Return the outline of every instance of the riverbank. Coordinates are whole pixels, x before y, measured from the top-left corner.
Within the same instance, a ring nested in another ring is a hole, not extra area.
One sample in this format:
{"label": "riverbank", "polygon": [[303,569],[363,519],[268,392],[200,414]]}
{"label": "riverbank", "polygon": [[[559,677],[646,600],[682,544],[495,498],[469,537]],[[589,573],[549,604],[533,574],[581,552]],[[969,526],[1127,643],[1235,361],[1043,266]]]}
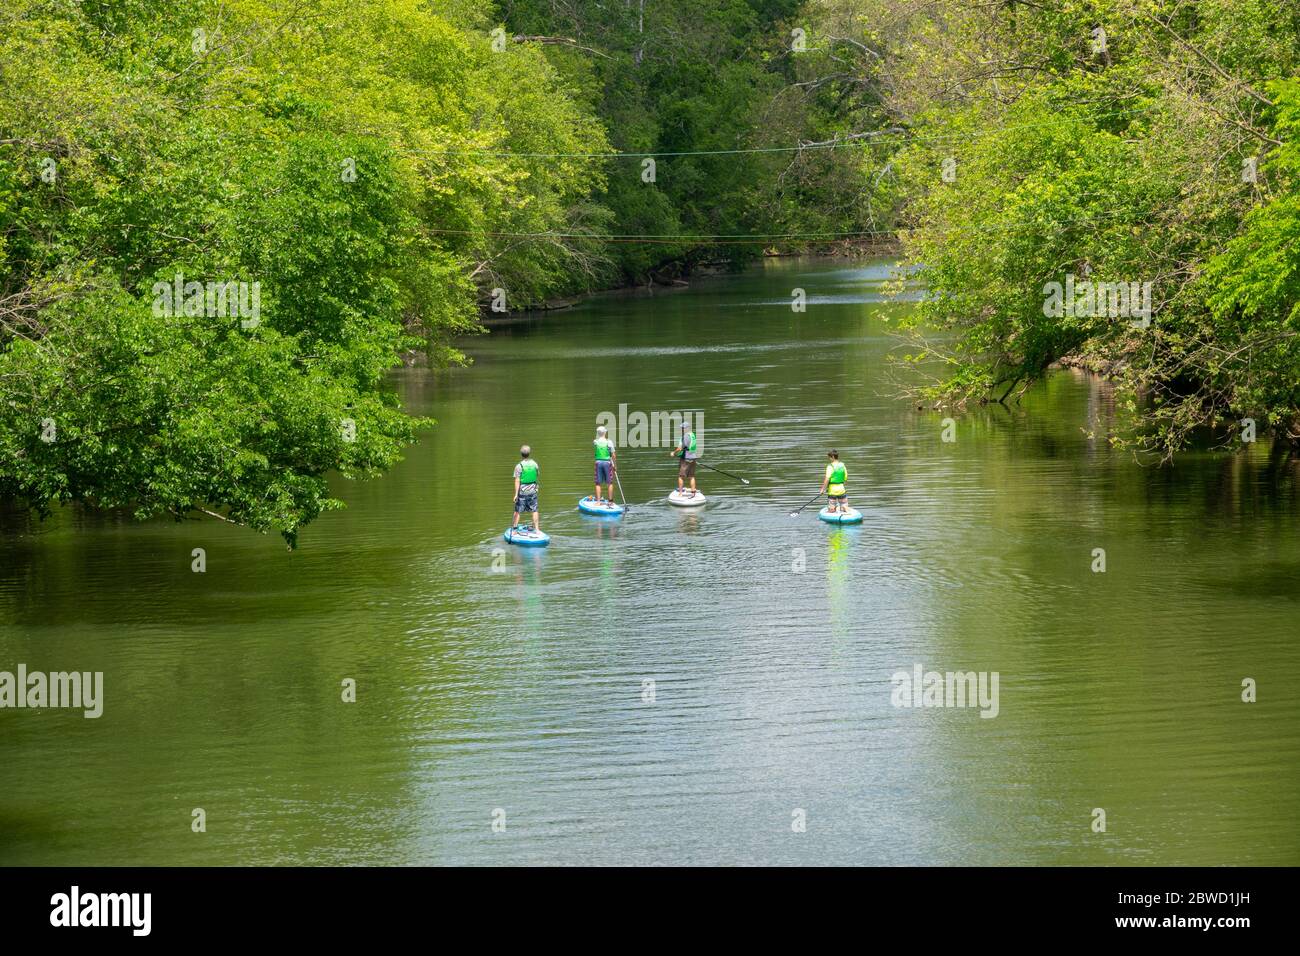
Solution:
{"label": "riverbank", "polygon": [[1127,361],[1108,359],[1100,356],[1076,354],[1064,356],[1048,366],[1049,370],[1066,369],[1077,369],[1109,380],[1118,377],[1127,367]]}

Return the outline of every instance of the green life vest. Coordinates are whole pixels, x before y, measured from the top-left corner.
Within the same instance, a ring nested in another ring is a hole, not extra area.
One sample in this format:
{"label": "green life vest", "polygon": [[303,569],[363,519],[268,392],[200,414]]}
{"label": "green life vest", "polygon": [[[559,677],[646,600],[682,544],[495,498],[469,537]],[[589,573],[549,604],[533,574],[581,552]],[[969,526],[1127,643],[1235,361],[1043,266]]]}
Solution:
{"label": "green life vest", "polygon": [[696,436],[694,432],[689,432],[682,443],[682,453],[681,457],[685,458],[689,455],[694,455],[696,448]]}
{"label": "green life vest", "polygon": [[537,482],[538,478],[538,466],[536,462],[530,459],[521,462],[519,478],[521,485],[533,484]]}
{"label": "green life vest", "polygon": [[606,461],[611,459],[612,444],[608,438],[596,438],[593,442],[595,453],[595,460],[600,461]]}
{"label": "green life vest", "polygon": [[845,465],[839,461],[835,461],[833,466],[829,481],[829,484],[837,485],[844,484],[847,478],[847,471]]}

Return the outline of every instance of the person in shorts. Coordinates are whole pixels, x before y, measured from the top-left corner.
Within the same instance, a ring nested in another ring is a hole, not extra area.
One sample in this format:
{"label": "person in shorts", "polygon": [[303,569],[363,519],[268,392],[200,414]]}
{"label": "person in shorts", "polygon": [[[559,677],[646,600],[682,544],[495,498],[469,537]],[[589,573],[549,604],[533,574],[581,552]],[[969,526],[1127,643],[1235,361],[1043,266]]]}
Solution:
{"label": "person in shorts", "polygon": [[616,452],[614,444],[607,436],[606,426],[598,426],[593,444],[595,461],[595,492],[594,499],[598,505],[602,502],[601,487],[605,486],[607,493],[603,501],[613,503],[613,485],[616,468]]}
{"label": "person in shorts", "polygon": [[540,532],[538,504],[539,466],[531,457],[531,449],[527,444],[520,448],[521,460],[514,469],[514,512],[512,529],[518,526],[521,514],[531,514],[534,532]]}
{"label": "person in shorts", "polygon": [[681,426],[682,435],[681,442],[672,452],[672,457],[679,457],[679,468],[677,482],[677,489],[679,494],[686,494],[683,490],[685,481],[689,479],[690,485],[689,497],[693,497],[697,493],[695,476],[696,470],[696,462],[700,456],[697,450],[697,436],[690,428],[689,423],[683,422]]}
{"label": "person in shorts", "polygon": [[827,465],[821,491],[828,495],[828,510],[832,513],[842,513],[848,511],[846,496],[847,469],[839,459],[838,452],[833,449],[828,452],[829,465]]}

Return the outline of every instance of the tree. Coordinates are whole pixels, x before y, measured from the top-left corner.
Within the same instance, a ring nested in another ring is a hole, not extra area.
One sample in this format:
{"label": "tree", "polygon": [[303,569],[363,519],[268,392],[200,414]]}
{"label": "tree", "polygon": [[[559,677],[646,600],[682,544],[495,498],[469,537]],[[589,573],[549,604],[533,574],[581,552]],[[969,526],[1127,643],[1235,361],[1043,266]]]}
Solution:
{"label": "tree", "polygon": [[[210,0],[50,3],[16,0],[0,16],[0,71],[7,94],[0,106],[0,494],[43,512],[68,501],[130,510],[138,517],[203,513],[283,535],[293,545],[302,526],[339,502],[328,495],[326,475],[369,476],[391,466],[424,423],[403,414],[383,377],[406,353],[424,349],[436,361],[459,361],[451,337],[476,328],[476,274],[487,236],[507,229],[564,232],[601,180],[597,166],[584,160],[529,168],[503,155],[464,161],[459,151],[586,153],[605,148],[599,125],[570,98],[540,51],[522,47],[494,53],[485,32],[452,25],[415,0]],[[543,294],[574,261],[572,248],[558,244],[491,263],[496,279],[513,284],[522,298]]]}

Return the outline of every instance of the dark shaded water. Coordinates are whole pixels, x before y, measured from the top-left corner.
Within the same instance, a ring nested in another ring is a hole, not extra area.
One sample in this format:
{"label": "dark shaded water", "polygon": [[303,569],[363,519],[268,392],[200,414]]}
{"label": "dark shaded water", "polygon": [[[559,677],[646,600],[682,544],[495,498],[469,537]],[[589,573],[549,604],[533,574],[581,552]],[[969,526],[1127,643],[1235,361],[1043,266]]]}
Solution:
{"label": "dark shaded water", "polygon": [[[1270,470],[1263,447],[1245,456],[1190,454],[1173,469],[1146,469],[1086,433],[1112,411],[1104,386],[1075,373],[1059,373],[1018,406],[958,416],[955,442],[940,441],[941,417],[898,400],[886,370],[887,316],[909,305],[880,303],[885,266],[787,262],[656,298],[608,298],[472,341],[475,367],[442,374],[410,369],[396,379],[409,407],[440,421],[388,477],[338,489],[350,507],[311,526],[292,555],[275,539],[209,522],[144,524],[68,510],[43,525],[10,519],[0,546],[0,669],[104,671],[105,715],[91,721],[72,711],[0,710],[0,863],[542,863],[1295,864],[1300,861],[1300,707],[1300,516],[1293,475]],[[578,515],[573,505],[590,490],[590,443],[597,414],[701,411],[705,460],[751,479],[748,487],[701,470],[706,508],[687,514],[663,502],[675,474],[666,448],[622,448],[622,477],[632,512],[619,523]],[[926,670],[998,672],[998,710],[893,707],[891,675],[920,663]],[[541,466],[545,552],[504,546],[517,446],[529,441]],[[841,449],[863,526],[837,529],[790,511],[815,493],[830,445]],[[808,312],[790,311],[791,288],[808,290]],[[191,572],[191,549],[207,549],[207,573]],[[1242,679],[1258,681],[1258,703],[1241,702]],[[357,703],[341,702],[343,679],[357,680]],[[206,810],[207,832],[191,832],[193,808]],[[1092,573],[1094,548],[1106,549],[1106,573]],[[1094,807],[1106,810],[1106,833],[1092,832]]]}

